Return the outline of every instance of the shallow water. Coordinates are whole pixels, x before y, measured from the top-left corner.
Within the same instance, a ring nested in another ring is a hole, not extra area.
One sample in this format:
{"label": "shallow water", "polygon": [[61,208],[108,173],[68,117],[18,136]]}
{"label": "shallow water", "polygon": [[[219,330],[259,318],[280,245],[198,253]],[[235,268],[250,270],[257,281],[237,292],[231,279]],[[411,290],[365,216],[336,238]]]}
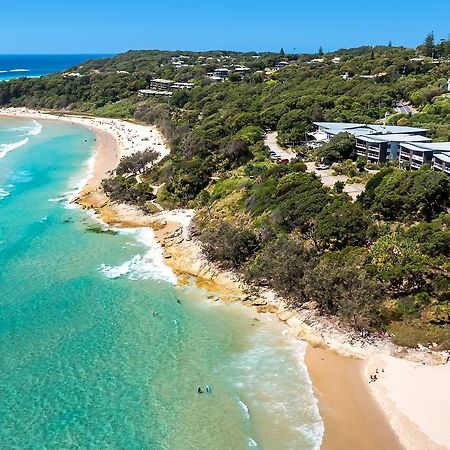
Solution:
{"label": "shallow water", "polygon": [[[176,287],[174,274],[163,264],[162,255],[149,230],[98,233],[99,224],[90,214],[68,205],[68,200],[78,188],[92,154],[94,137],[89,130],[63,123],[0,118],[0,150],[27,139],[26,143],[8,151],[0,161],[0,322],[0,440],[2,448],[107,448],[191,450],[258,449],[314,449],[320,445],[323,427],[303,361],[304,345],[284,337],[284,328],[270,317],[258,316],[242,306],[207,301],[205,292],[189,287]],[[212,386],[212,394],[197,394],[197,386]]]}

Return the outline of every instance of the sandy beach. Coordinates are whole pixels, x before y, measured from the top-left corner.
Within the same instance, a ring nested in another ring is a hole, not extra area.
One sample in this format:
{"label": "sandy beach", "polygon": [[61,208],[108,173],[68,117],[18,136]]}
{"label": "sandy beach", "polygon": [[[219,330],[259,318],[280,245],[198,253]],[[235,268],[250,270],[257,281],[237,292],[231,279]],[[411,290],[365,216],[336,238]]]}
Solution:
{"label": "sandy beach", "polygon": [[[152,216],[145,216],[134,207],[112,204],[99,189],[99,184],[109,171],[114,170],[120,157],[149,148],[157,150],[162,158],[169,153],[169,149],[160,133],[154,128],[115,119],[48,114],[29,110],[8,108],[0,110],[0,115],[41,119],[55,119],[86,126],[96,133],[97,139],[95,163],[87,184],[76,200],[84,207],[94,209],[104,221],[114,226],[131,227],[151,226],[154,230],[158,240],[164,248],[167,263],[180,277],[180,284],[194,277],[196,284],[227,300],[239,300],[264,312],[273,312],[289,326],[294,335],[310,343],[306,356],[306,361],[319,403],[320,411],[325,423],[325,434],[322,448],[331,450],[350,449],[450,449],[450,427],[446,426],[450,415],[450,364],[445,364],[445,354],[434,354],[425,349],[422,353],[397,348],[387,341],[379,341],[374,346],[350,339],[348,333],[331,321],[317,319],[308,311],[297,313],[287,310],[280,299],[270,294],[263,297],[248,294],[245,287],[233,275],[217,269],[202,258],[198,244],[191,240],[187,230],[193,216],[193,211],[165,211]],[[369,384],[370,376],[378,370],[377,381]]]}

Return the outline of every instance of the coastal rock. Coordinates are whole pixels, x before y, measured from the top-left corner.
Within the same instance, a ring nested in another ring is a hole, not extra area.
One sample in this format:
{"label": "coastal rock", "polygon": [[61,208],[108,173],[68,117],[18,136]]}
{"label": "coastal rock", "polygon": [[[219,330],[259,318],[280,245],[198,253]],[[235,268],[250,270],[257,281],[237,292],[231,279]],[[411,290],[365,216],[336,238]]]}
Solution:
{"label": "coastal rock", "polygon": [[286,322],[290,319],[295,316],[295,313],[293,311],[287,310],[282,311],[284,312],[280,312],[277,309],[278,317],[281,321]]}
{"label": "coastal rock", "polygon": [[258,306],[256,309],[258,313],[276,313],[277,311],[277,307],[274,305],[267,304],[263,306]]}

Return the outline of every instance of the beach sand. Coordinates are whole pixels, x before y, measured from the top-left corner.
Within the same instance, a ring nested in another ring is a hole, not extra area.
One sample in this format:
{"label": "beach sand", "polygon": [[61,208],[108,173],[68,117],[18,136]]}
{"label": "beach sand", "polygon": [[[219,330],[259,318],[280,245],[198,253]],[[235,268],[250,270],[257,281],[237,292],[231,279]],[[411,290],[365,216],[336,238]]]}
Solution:
{"label": "beach sand", "polygon": [[[299,325],[301,319],[281,306],[278,300],[259,303],[245,303],[256,306],[260,312],[274,312],[295,331],[295,335],[315,344],[309,346],[306,356],[306,362],[319,403],[319,408],[325,424],[325,434],[322,448],[329,450],[378,449],[395,450],[401,448],[428,450],[443,448],[450,449],[450,428],[447,424],[450,417],[450,366],[424,366],[411,361],[390,356],[394,351],[391,343],[382,348],[371,349],[369,345],[360,347],[346,341],[336,327],[331,328],[319,324],[319,328],[303,322]],[[180,284],[187,281],[182,277],[196,277],[197,285],[233,299],[243,299],[242,286],[230,276],[199,261],[201,254],[198,244],[189,239],[187,229],[195,212],[186,210],[166,211],[148,217],[137,209],[126,205],[112,204],[99,189],[100,182],[116,165],[121,156],[150,147],[160,152],[161,157],[169,153],[169,149],[157,129],[114,119],[54,115],[22,109],[2,109],[0,115],[45,119],[57,119],[86,126],[96,132],[97,140],[95,164],[86,186],[77,200],[83,207],[95,209],[103,220],[112,225],[126,227],[152,226],[158,240],[165,247],[166,261],[180,277]],[[369,375],[384,365],[386,373],[377,382],[369,384]],[[319,342],[348,356],[342,356],[332,351],[316,347]],[[443,354],[428,359],[434,363],[445,361]],[[347,355],[357,355],[362,359],[355,359]],[[407,352],[401,352],[403,356],[408,356]]]}
{"label": "beach sand", "polygon": [[320,413],[324,421],[325,431],[322,446],[323,450],[347,450],[351,449],[366,450],[397,450],[403,448],[397,436],[391,428],[386,416],[373,397],[368,387],[368,382],[363,376],[364,361],[354,358],[344,357],[330,350],[309,345],[306,353],[305,360],[313,384],[315,395],[318,400]]}

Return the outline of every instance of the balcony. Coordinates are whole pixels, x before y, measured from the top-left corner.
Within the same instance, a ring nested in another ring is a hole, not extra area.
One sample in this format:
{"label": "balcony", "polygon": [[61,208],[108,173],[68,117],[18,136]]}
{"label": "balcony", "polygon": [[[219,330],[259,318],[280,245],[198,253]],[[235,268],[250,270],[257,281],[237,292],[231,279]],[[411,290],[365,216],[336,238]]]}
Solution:
{"label": "balcony", "polygon": [[357,142],[356,144],[356,148],[359,149],[361,149],[365,151],[366,149],[366,145],[362,143]]}

